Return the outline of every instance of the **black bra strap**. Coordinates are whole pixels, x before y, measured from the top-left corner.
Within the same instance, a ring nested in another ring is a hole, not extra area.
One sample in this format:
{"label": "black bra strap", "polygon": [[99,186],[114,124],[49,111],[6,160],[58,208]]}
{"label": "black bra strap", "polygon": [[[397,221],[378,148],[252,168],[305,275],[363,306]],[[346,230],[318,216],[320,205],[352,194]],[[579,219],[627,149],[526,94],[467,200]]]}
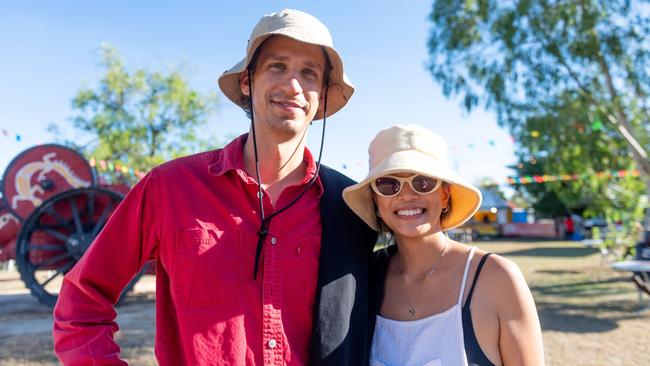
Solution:
{"label": "black bra strap", "polygon": [[464,306],[462,307],[467,307],[467,309],[470,305],[474,289],[478,278],[483,266],[485,263],[487,259],[492,253],[486,253],[481,259],[477,267],[473,280],[472,285],[469,292]]}

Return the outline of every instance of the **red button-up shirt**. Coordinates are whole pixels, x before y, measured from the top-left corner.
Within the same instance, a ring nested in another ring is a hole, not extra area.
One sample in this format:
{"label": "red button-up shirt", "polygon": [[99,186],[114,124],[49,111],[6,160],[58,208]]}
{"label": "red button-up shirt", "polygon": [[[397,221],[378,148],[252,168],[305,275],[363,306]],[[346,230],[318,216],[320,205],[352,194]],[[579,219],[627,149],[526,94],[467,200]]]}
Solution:
{"label": "red button-up shirt", "polygon": [[[323,189],[319,179],[296,204],[272,219],[264,245],[257,281],[252,279],[260,223],[256,180],[244,172],[243,149],[245,134],[222,149],[179,159],[156,167],[131,190],[80,262],[66,275],[54,313],[54,337],[56,354],[64,364],[119,363],[119,348],[112,339],[118,329],[112,304],[117,300],[120,290],[149,258],[157,259],[155,355],[161,365],[301,365],[307,363],[318,268],[321,234],[319,202]],[[263,198],[266,216],[284,206],[300,193],[317,170],[310,152],[305,148],[304,160],[308,171],[300,184],[286,188],[281,194],[274,209],[266,191]]]}

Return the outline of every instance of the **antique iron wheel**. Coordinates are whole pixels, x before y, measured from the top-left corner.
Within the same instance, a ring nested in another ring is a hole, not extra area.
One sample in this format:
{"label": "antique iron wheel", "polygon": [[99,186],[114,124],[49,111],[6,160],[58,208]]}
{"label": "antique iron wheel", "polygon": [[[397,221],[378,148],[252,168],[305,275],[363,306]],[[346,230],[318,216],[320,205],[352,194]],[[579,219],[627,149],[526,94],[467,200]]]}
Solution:
{"label": "antique iron wheel", "polygon": [[22,279],[26,286],[37,299],[52,308],[56,302],[62,278],[81,258],[105,224],[123,197],[120,193],[97,187],[89,187],[62,192],[49,198],[34,210],[25,221],[19,234],[16,246],[16,261]]}

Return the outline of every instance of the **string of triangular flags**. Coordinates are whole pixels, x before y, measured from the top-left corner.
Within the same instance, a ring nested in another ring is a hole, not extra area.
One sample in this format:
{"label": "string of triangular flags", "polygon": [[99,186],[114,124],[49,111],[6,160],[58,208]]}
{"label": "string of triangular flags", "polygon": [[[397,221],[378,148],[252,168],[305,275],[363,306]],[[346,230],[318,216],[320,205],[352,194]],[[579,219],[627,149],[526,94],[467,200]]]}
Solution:
{"label": "string of triangular flags", "polygon": [[89,161],[90,166],[104,172],[115,172],[123,174],[128,174],[135,177],[142,178],[146,175],[146,173],[137,169],[109,161],[105,160],[98,160],[93,157],[91,157]]}
{"label": "string of triangular flags", "polygon": [[566,181],[582,179],[592,176],[596,176],[598,178],[618,178],[628,176],[638,177],[640,174],[639,170],[620,170],[616,171],[604,171],[593,173],[572,174],[550,175],[530,175],[518,177],[511,177],[507,178],[506,183],[512,185],[517,184],[544,183],[558,181]]}
{"label": "string of triangular flags", "polygon": [[17,142],[21,142],[23,140],[23,136],[21,134],[17,133],[14,132],[4,128],[3,128],[1,129],[0,130],[0,137],[7,138],[13,140]]}

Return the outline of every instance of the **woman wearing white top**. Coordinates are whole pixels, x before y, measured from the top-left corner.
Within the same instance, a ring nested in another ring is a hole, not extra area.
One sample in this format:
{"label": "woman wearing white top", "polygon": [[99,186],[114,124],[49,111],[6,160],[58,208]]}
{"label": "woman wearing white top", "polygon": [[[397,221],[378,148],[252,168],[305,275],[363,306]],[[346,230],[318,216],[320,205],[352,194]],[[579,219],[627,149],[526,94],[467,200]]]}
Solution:
{"label": "woman wearing white top", "polygon": [[396,125],[379,132],[369,147],[370,172],[363,181],[346,189],[343,194],[346,204],[373,229],[387,233],[396,244],[378,252],[373,260],[372,291],[370,298],[371,324],[375,324],[372,336],[370,365],[544,365],[540,325],[531,293],[519,268],[510,260],[449,239],[444,232],[460,225],[473,216],[481,202],[481,192],[448,168],[446,143],[441,137],[417,125]]}

